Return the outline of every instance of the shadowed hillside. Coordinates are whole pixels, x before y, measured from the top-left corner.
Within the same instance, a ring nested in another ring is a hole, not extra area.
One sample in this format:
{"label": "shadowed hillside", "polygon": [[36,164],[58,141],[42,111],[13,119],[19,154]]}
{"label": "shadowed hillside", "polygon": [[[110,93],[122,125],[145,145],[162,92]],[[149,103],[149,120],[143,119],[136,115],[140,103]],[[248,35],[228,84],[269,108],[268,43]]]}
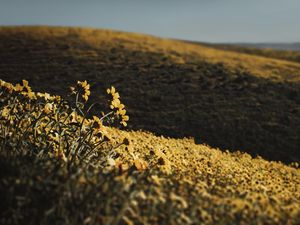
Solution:
{"label": "shadowed hillside", "polygon": [[225,149],[246,151],[253,155],[258,154],[268,159],[288,162],[300,160],[299,146],[300,142],[300,64],[254,56],[217,50],[211,48],[135,34],[131,34],[101,30],[68,28],[28,27],[30,28],[0,28],[0,78],[12,82],[28,79],[31,85],[36,89],[53,93],[64,94],[66,86],[73,84],[77,80],[86,80],[92,85],[93,99],[101,97],[106,87],[114,85],[120,92],[131,119],[129,129],[141,129],[172,137],[181,137],[188,136],[195,137],[196,143],[204,143]]}

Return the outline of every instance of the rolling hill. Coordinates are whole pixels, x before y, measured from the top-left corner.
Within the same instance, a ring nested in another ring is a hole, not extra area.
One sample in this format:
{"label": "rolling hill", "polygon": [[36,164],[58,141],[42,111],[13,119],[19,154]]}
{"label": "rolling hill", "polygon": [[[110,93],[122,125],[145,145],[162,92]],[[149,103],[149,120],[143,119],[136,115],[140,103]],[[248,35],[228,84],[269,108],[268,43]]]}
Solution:
{"label": "rolling hill", "polygon": [[34,88],[56,94],[64,94],[66,86],[73,84],[77,80],[87,80],[92,85],[93,101],[104,95],[102,90],[114,84],[123,97],[131,118],[130,129],[151,131],[157,134],[172,137],[194,137],[197,143],[204,143],[223,149],[246,151],[254,156],[258,154],[267,159],[278,160],[286,162],[299,161],[300,110],[299,106],[300,96],[300,64],[250,55],[218,50],[205,46],[189,44],[137,34],[133,34],[103,30],[72,28],[24,27],[2,27],[0,31],[0,79],[16,82],[26,78]]}
{"label": "rolling hill", "polygon": [[293,44],[285,46],[279,47],[282,45],[278,44],[278,47],[275,43],[274,46],[271,43],[270,45],[266,44],[237,44],[214,44],[198,42],[186,41],[187,43],[191,43],[211,47],[217,49],[235,52],[248,54],[251,55],[261,56],[269,58],[285,60],[295,62],[300,62],[300,54],[299,43],[293,45]]}
{"label": "rolling hill", "polygon": [[242,46],[247,47],[257,48],[262,49],[270,49],[279,50],[294,51],[300,51],[300,42],[288,43],[274,43],[270,42],[272,43],[234,43],[234,45]]}
{"label": "rolling hill", "polygon": [[[37,148],[33,148],[43,135],[43,126],[37,123],[34,127],[35,131],[30,134],[27,128],[13,137],[10,131],[18,127],[4,120],[14,108],[9,111],[3,103],[12,88],[8,83],[1,81],[0,128],[0,191],[1,195],[0,210],[0,223],[7,224],[221,224],[300,224],[300,171],[299,167],[300,101],[300,63],[220,50],[206,46],[190,44],[138,34],[82,28],[50,27],[1,27],[0,32],[0,79],[16,84],[24,79],[28,80],[34,91],[47,92],[67,97],[68,87],[86,79],[91,86],[90,103],[100,102],[100,106],[94,109],[93,113],[99,115],[108,108],[104,90],[112,85],[118,90],[130,117],[127,129],[111,127],[101,127],[114,147],[118,146],[112,153],[100,152],[99,163],[106,162],[111,170],[76,161],[77,154],[64,153],[72,159],[59,157],[57,161]],[[26,111],[45,106],[32,100],[33,107],[23,99]],[[52,102],[47,110],[56,109],[60,115],[67,114]],[[67,125],[59,127],[58,131],[76,127],[76,120]],[[53,116],[54,125],[60,119],[64,121],[68,119]],[[7,97],[8,102],[18,103],[15,98]],[[61,143],[49,132],[50,139]],[[26,118],[19,116],[20,120],[27,124]],[[22,137],[21,141],[15,143],[17,137]],[[29,85],[23,81],[23,86]],[[23,149],[15,147],[22,145]]]}

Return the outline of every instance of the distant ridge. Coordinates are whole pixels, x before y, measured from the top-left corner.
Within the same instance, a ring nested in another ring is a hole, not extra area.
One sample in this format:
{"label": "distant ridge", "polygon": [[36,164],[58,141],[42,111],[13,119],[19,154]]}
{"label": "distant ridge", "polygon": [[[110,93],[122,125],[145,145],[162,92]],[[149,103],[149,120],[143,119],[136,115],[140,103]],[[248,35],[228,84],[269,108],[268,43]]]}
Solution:
{"label": "distant ridge", "polygon": [[231,45],[238,46],[249,47],[263,49],[268,49],[283,50],[296,51],[300,51],[300,42],[295,42],[297,43],[238,43],[228,44]]}
{"label": "distant ridge", "polygon": [[269,58],[285,60],[295,62],[300,62],[300,42],[294,43],[210,43],[206,42],[188,41],[182,41],[184,42],[204,46],[206,46],[217,49],[222,50],[241,53],[252,55],[261,56]]}
{"label": "distant ridge", "polygon": [[220,45],[228,45],[246,47],[264,49],[270,49],[279,50],[296,51],[300,51],[300,42],[290,43],[246,43],[240,42],[242,43],[220,43]]}
{"label": "distant ridge", "polygon": [[294,51],[300,51],[300,42],[288,43],[279,43],[273,42],[275,43],[269,42],[261,42],[255,43],[241,42],[225,43],[227,42],[221,43],[202,42],[200,41],[190,41],[182,40],[185,42],[189,43],[205,45],[210,46],[219,46],[238,47],[245,47],[261,49],[271,49],[275,50]]}

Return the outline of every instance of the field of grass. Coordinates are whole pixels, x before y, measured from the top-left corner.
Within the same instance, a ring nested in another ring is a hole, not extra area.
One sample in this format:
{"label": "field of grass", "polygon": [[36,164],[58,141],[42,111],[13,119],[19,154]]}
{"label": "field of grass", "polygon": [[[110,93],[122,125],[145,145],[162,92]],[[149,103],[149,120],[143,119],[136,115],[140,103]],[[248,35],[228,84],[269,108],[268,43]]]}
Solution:
{"label": "field of grass", "polygon": [[92,101],[98,100],[108,86],[114,85],[124,97],[124,102],[132,118],[129,128],[136,130],[140,129],[171,137],[194,137],[197,143],[205,143],[223,149],[246,151],[253,156],[259,155],[267,159],[291,162],[300,160],[299,147],[300,119],[299,97],[300,64],[237,53],[233,53],[202,46],[198,46],[142,35],[91,29],[32,27],[20,27],[16,28],[0,28],[0,79],[12,82],[18,82],[22,79],[27,79],[35,89],[56,94],[65,94],[65,88],[78,80],[87,80],[91,85]]}
{"label": "field of grass", "polygon": [[[298,164],[300,160],[299,148],[300,120],[300,64],[296,63],[226,51],[143,35],[91,29],[35,27],[0,27],[0,72],[1,86],[0,124],[1,138],[0,162],[1,224],[300,224],[300,170]],[[115,85],[126,108],[117,100],[119,95],[109,89],[114,101],[107,103],[106,89]],[[80,100],[69,95],[69,87],[76,85],[81,90]],[[99,102],[85,116],[85,110],[95,102]],[[41,93],[33,92],[24,79],[28,80],[33,90]],[[98,121],[105,117],[106,125]],[[50,124],[52,128],[48,132],[46,124]]]}

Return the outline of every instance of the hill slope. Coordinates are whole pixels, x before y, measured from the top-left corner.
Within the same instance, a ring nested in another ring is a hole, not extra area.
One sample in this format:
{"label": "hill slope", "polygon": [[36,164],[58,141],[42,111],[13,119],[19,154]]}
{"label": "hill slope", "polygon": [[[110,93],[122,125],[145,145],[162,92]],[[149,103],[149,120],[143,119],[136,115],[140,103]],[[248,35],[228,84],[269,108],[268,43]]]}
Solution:
{"label": "hill slope", "polygon": [[286,43],[278,43],[274,42],[276,43],[233,43],[233,45],[248,47],[252,48],[263,49],[272,49],[277,50],[294,51],[292,52],[300,51],[300,42]]}
{"label": "hill slope", "polygon": [[[64,224],[68,225],[81,224],[288,224],[300,224],[300,170],[295,162],[291,167],[259,158],[252,159],[250,155],[238,152],[232,153],[222,151],[203,145],[195,145],[191,139],[175,139],[158,137],[150,133],[134,131],[129,132],[103,126],[99,118],[83,119],[85,108],[80,106],[75,107],[74,101],[66,101],[59,96],[33,92],[26,81],[14,86],[1,80],[0,85],[1,104],[0,111],[0,224]],[[85,82],[74,87],[73,92],[87,93],[88,87]],[[119,99],[119,95],[114,92],[112,96]],[[80,96],[79,102],[83,103]]]}
{"label": "hill slope", "polygon": [[299,149],[300,119],[300,64],[296,63],[225,51],[142,35],[91,29],[35,27],[0,28],[0,78],[12,82],[27,78],[35,89],[61,94],[65,93],[65,87],[72,84],[77,80],[86,80],[92,85],[93,99],[98,99],[107,86],[114,85],[120,91],[131,118],[129,129],[142,129],[173,137],[195,137],[196,143],[204,143],[225,149],[246,151],[253,155],[259,154],[265,158],[287,162],[300,161]]}
{"label": "hill slope", "polygon": [[285,60],[295,62],[300,62],[300,51],[296,46],[295,50],[291,49],[290,50],[286,49],[266,48],[260,48],[254,44],[253,45],[249,44],[250,45],[244,44],[215,44],[192,42],[186,41],[190,43],[207,46],[210,47],[217,49],[235,52],[239,53],[243,53],[252,55],[261,56],[269,58]]}

